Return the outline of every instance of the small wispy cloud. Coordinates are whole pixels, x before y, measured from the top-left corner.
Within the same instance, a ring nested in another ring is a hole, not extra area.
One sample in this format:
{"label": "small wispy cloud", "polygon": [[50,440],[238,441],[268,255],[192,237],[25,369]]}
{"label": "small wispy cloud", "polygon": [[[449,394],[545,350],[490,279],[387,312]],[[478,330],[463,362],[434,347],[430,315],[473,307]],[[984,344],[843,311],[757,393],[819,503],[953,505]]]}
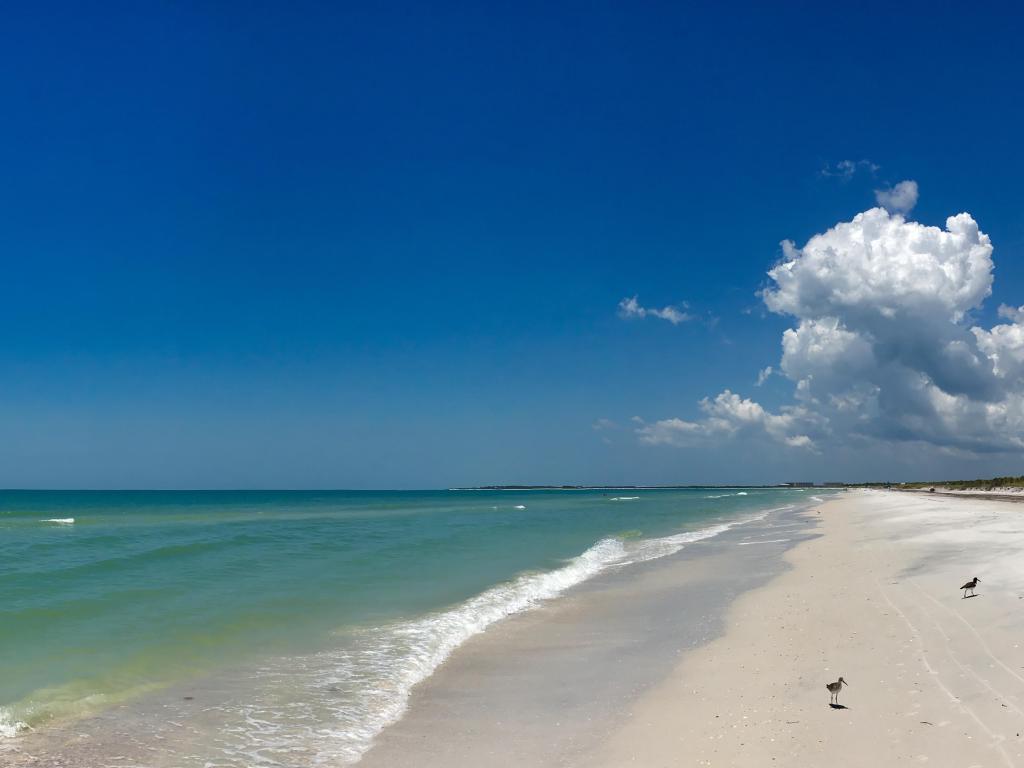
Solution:
{"label": "small wispy cloud", "polygon": [[693,315],[684,311],[687,307],[686,302],[682,303],[683,310],[671,305],[660,308],[648,308],[639,304],[638,296],[623,298],[618,304],[618,315],[625,319],[652,317],[656,317],[677,325],[694,319]]}
{"label": "small wispy cloud", "polygon": [[759,372],[757,377],[756,384],[758,387],[762,386],[767,379],[772,375],[774,371],[772,366],[767,366]]}
{"label": "small wispy cloud", "polygon": [[615,422],[607,418],[598,418],[592,425],[592,429],[595,431],[599,431],[615,429],[619,426]]}
{"label": "small wispy cloud", "polygon": [[841,181],[846,182],[850,180],[859,172],[866,172],[873,175],[880,170],[880,166],[870,160],[862,159],[860,160],[841,160],[836,163],[824,166],[820,171],[820,175],[827,178],[837,178]]}
{"label": "small wispy cloud", "polygon": [[918,200],[918,185],[916,181],[910,180],[904,180],[889,188],[875,189],[875,195],[877,203],[891,213],[907,214],[914,208]]}

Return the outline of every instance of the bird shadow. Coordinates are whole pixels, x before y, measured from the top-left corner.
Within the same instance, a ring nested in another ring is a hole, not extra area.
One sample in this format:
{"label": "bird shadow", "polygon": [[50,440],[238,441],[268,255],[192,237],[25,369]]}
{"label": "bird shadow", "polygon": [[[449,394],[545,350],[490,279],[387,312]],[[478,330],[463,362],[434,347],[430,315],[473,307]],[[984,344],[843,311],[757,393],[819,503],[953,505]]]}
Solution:
{"label": "bird shadow", "polygon": [[831,709],[838,710],[848,710],[850,707],[836,703],[830,703],[829,705]]}
{"label": "bird shadow", "polygon": [[967,595],[962,598],[963,599],[969,599],[981,596],[979,595],[974,594],[970,595]]}

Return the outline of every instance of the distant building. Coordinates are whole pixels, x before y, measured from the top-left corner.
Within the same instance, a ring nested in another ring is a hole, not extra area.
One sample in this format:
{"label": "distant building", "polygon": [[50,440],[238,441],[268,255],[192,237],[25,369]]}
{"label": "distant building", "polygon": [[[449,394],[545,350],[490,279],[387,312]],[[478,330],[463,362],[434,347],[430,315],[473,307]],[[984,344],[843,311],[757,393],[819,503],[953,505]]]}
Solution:
{"label": "distant building", "polygon": [[782,485],[789,487],[814,487],[814,482],[787,482]]}

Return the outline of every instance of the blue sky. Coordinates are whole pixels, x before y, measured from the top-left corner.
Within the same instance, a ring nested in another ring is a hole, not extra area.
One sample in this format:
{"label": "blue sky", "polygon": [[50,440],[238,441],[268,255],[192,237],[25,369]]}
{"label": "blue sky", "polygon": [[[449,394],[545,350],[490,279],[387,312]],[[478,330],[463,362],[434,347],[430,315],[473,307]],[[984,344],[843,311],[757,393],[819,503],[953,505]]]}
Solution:
{"label": "blue sky", "polygon": [[[933,3],[834,6],[552,4],[106,4],[37,4],[9,10],[0,33],[4,110],[0,126],[0,256],[4,264],[0,351],[0,485],[12,487],[436,487],[482,483],[748,482],[1022,473],[1012,427],[981,448],[883,428],[848,440],[834,419],[809,451],[744,427],[691,440],[644,441],[643,426],[671,419],[701,425],[701,399],[729,389],[775,413],[796,403],[796,378],[775,374],[755,388],[759,370],[780,367],[780,340],[795,316],[769,311],[760,296],[788,238],[798,245],[875,205],[875,190],[913,179],[921,191],[912,219],[941,229],[947,217],[967,210],[992,242],[995,281],[970,321],[993,327],[999,306],[1024,304],[1024,235],[1017,9]],[[619,302],[634,295],[643,307],[686,307],[686,322],[620,316]],[[842,161],[866,161],[843,174]]]}

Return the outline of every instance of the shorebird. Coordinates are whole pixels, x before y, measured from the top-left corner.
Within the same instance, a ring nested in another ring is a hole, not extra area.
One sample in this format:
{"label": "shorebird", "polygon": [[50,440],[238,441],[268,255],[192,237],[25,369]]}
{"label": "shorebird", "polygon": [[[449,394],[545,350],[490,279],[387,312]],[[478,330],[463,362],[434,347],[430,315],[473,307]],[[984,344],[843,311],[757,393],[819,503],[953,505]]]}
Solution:
{"label": "shorebird", "polygon": [[964,591],[964,599],[967,595],[967,591],[971,591],[971,596],[974,596],[974,590],[977,585],[980,581],[979,577],[974,577],[972,580],[964,584],[960,589]]}
{"label": "shorebird", "polygon": [[826,684],[827,690],[831,693],[830,704],[834,703],[838,706],[838,695],[843,685],[848,685],[843,677],[839,677],[837,682]]}

